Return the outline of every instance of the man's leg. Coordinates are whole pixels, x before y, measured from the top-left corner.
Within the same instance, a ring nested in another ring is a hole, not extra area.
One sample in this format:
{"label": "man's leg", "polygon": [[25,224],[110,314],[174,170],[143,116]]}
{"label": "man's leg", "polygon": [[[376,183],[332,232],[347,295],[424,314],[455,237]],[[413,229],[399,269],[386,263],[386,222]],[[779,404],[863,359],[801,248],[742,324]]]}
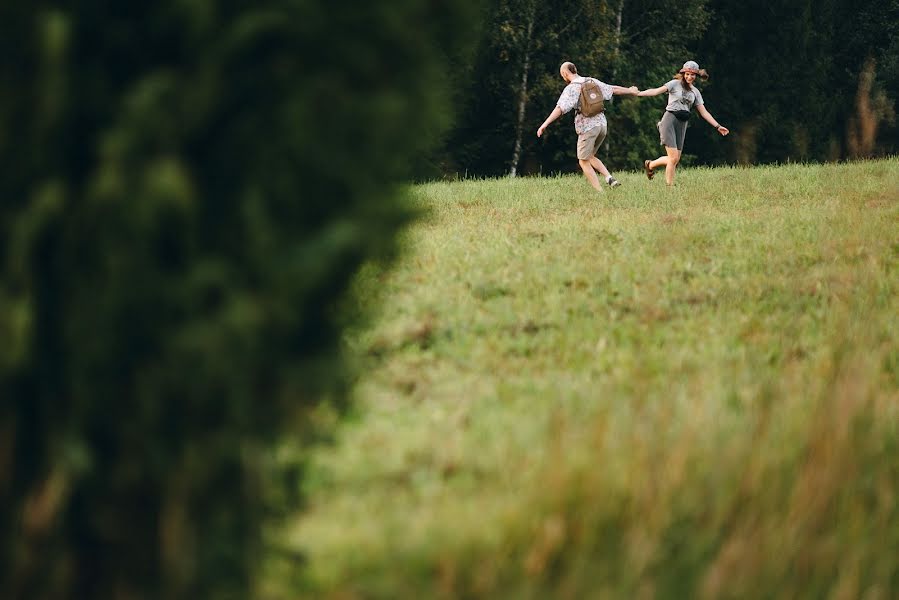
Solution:
{"label": "man's leg", "polygon": [[593,188],[600,192],[604,191],[602,188],[594,168],[593,161],[596,160],[601,172],[607,174],[608,172],[603,164],[594,157],[599,146],[605,138],[605,129],[597,126],[579,135],[578,140],[577,151],[578,163],[587,180]]}
{"label": "man's leg", "polygon": [[599,149],[606,138],[607,134],[607,125],[600,125],[596,128],[598,129],[598,134],[595,141],[592,153],[589,159],[592,167],[597,171],[602,174],[606,182],[613,187],[620,185],[617,181],[612,178],[609,171],[601,160],[597,156]]}
{"label": "man's leg", "polygon": [[592,187],[598,191],[602,192],[603,191],[595,171],[591,164],[591,160],[587,160],[579,159],[578,162],[586,178]]}
{"label": "man's leg", "polygon": [[599,158],[594,155],[594,156],[590,158],[590,163],[594,169],[600,173],[607,178],[610,176],[610,173],[604,164]]}
{"label": "man's leg", "polygon": [[613,177],[602,161],[597,157],[591,157],[591,165],[602,174],[609,186],[613,188],[618,187],[621,185],[619,181]]}

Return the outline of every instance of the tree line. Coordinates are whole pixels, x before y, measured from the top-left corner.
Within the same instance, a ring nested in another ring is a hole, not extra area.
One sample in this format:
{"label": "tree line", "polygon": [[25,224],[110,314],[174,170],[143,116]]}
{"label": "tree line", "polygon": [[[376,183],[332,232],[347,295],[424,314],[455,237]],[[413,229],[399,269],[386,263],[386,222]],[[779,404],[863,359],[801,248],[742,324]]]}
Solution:
{"label": "tree line", "polygon": [[[732,135],[725,141],[701,124],[690,135],[683,160],[697,164],[751,164],[796,161],[828,161],[894,153],[899,149],[899,131],[895,119],[899,88],[899,0],[612,0],[560,0],[549,4],[531,0],[493,0],[484,7],[482,32],[473,63],[456,65],[451,77],[460,115],[437,151],[417,165],[418,178],[537,174],[576,170],[569,118],[544,139],[538,140],[533,133],[555,103],[563,86],[557,70],[563,59],[575,62],[581,72],[610,83],[647,89],[667,82],[686,60],[694,59],[712,75],[701,87],[712,112],[730,127]],[[608,109],[610,133],[600,155],[613,169],[638,168],[643,159],[659,154],[656,124],[664,107],[662,100],[617,99]]]}

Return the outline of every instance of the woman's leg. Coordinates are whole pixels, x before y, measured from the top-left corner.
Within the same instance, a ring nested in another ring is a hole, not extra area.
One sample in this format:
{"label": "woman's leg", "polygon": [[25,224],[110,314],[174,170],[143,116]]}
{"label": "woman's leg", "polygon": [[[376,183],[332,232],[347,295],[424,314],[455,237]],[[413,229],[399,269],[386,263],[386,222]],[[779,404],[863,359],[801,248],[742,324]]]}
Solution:
{"label": "woman's leg", "polygon": [[[668,156],[662,156],[658,158],[650,161],[649,164],[650,169],[655,169],[659,167],[666,166],[667,168],[668,160]],[[670,150],[670,149],[666,147],[666,150]]]}
{"label": "woman's leg", "polygon": [[681,153],[678,149],[666,146],[665,149],[668,156],[657,159],[658,162],[664,160],[665,168],[665,174],[666,184],[669,186],[673,185],[675,176],[675,171],[681,155]]}
{"label": "woman's leg", "polygon": [[648,177],[652,179],[652,171],[656,168],[664,166],[666,175],[666,185],[673,185],[675,170],[682,152],[677,148],[682,148],[686,127],[686,123],[678,121],[672,113],[666,112],[658,124],[660,140],[666,151],[666,155],[651,161],[646,161],[644,165]]}
{"label": "woman's leg", "polygon": [[675,148],[665,146],[666,156],[662,156],[650,161],[648,165],[650,169],[654,169],[665,166],[666,171],[666,182],[669,186],[673,182],[674,170],[679,160],[681,152]]}

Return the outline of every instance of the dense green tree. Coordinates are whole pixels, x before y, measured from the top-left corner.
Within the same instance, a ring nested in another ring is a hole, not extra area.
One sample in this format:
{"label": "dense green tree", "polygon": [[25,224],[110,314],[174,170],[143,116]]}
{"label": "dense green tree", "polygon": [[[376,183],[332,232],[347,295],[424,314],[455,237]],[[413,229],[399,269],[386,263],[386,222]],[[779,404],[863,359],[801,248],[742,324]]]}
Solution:
{"label": "dense green tree", "polygon": [[[556,70],[563,59],[573,60],[581,71],[612,83],[648,88],[663,84],[688,59],[696,60],[711,73],[710,81],[701,84],[711,111],[732,129],[732,136],[723,139],[696,117],[684,156],[685,161],[713,164],[835,159],[899,151],[899,121],[895,118],[899,93],[899,0],[748,0],[739,3],[726,0],[602,0],[596,3],[571,0],[551,4],[522,0],[492,0],[480,43],[476,65],[460,98],[461,116],[439,156],[444,174],[498,175],[576,170],[568,115],[540,141],[532,134],[556,101],[562,85]],[[661,98],[643,100],[617,99],[608,108],[610,135],[600,154],[613,169],[638,168],[644,158],[660,153],[656,124],[663,108]]]}
{"label": "dense green tree", "polygon": [[[714,18],[699,48],[713,66],[717,114],[730,125],[734,135],[728,144],[713,143],[713,132],[706,131],[695,139],[706,162],[734,161],[748,163],[794,160],[823,160],[847,157],[847,136],[851,118],[858,112],[858,96],[867,60],[873,57],[876,76],[871,91],[882,107],[881,119],[892,112],[899,97],[896,38],[899,19],[899,2],[829,0],[797,2],[793,0],[731,2],[714,0],[709,4]],[[895,133],[884,127],[879,150],[895,149]]]}
{"label": "dense green tree", "polygon": [[[705,33],[709,19],[708,0],[689,0],[682,2],[667,0],[620,0],[621,32],[614,67],[616,79],[626,85],[635,84],[641,89],[657,87],[669,81],[685,61],[693,59],[703,61],[696,53],[696,45]],[[663,153],[656,124],[664,111],[664,97],[625,99],[613,105],[610,139],[605,150],[612,164],[629,169],[640,170],[643,160]],[[691,159],[689,146],[685,151],[685,160]]]}
{"label": "dense green tree", "polygon": [[[561,89],[558,68],[562,61],[571,58],[583,69],[594,68],[608,52],[612,40],[601,34],[609,20],[608,4],[575,0],[554,3],[543,3],[530,0],[494,0],[487,14],[472,76],[462,103],[461,116],[444,150],[452,169],[460,174],[499,175],[540,170],[540,162],[533,154],[539,145],[535,133],[544,112],[548,112],[552,106]],[[563,147],[559,138],[541,152],[552,156]]]}
{"label": "dense green tree", "polygon": [[333,7],[318,0],[108,2],[83,0],[75,3],[3,3],[0,7],[0,40],[7,68],[0,70],[0,500],[0,587],[5,598],[243,598],[253,595],[255,570],[266,556],[264,526],[297,501],[279,491],[296,489],[295,467],[277,460],[283,444],[306,445],[319,435],[313,415],[322,401],[344,402],[343,368],[337,354],[341,322],[335,308],[363,260],[390,258],[397,230],[411,217],[400,187],[412,158],[432,145],[448,122],[447,56],[460,56],[475,13],[467,0],[398,0]]}
{"label": "dense green tree", "polygon": [[[571,115],[565,116],[539,141],[535,136],[536,129],[555,104],[564,85],[557,72],[562,61],[573,60],[581,72],[615,84],[646,87],[663,84],[687,58],[689,45],[700,38],[707,21],[706,0],[678,2],[671,0],[567,0],[555,3],[541,3],[530,0],[494,0],[480,41],[475,70],[463,99],[460,119],[442,153],[449,172],[473,175],[533,174],[576,170]],[[602,153],[612,168],[635,168],[649,154],[658,152],[658,137],[654,126],[663,107],[648,100],[618,98],[607,106],[611,132]],[[676,15],[690,15],[675,27]]]}
{"label": "dense green tree", "polygon": [[[893,153],[899,152],[899,129],[896,118],[899,107],[899,0],[861,0],[839,2],[835,11],[835,45],[831,88],[841,89],[841,84],[849,83],[845,107],[837,108],[837,123],[848,119],[846,134],[848,138],[852,136],[853,120],[867,121],[876,137],[871,148],[859,149],[861,155]],[[851,139],[846,139],[843,156],[853,156]],[[868,112],[858,104],[860,100],[868,105]]]}

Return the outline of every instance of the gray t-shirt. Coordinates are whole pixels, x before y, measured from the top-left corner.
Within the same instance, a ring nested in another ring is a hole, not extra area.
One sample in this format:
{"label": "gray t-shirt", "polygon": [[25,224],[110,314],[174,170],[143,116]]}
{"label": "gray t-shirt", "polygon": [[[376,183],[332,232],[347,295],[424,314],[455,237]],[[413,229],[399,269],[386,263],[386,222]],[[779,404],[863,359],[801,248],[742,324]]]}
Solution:
{"label": "gray t-shirt", "polygon": [[689,90],[684,90],[680,80],[674,79],[665,84],[669,94],[666,109],[668,111],[687,110],[691,110],[694,105],[701,105],[705,103],[699,90],[695,85],[691,85]]}

